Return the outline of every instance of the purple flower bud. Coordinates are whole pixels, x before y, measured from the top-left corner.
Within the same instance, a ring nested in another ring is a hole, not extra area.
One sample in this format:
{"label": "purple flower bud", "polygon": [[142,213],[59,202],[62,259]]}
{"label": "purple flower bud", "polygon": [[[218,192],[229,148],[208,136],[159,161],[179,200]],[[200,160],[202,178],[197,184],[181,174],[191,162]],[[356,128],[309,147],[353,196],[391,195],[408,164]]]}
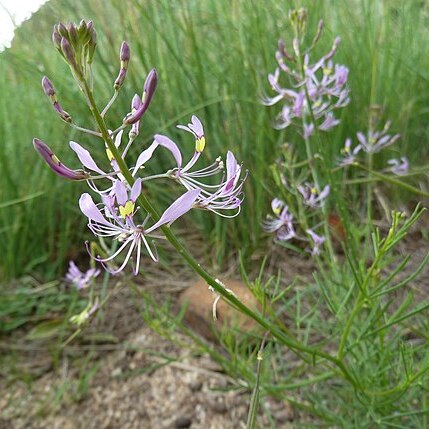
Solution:
{"label": "purple flower bud", "polygon": [[127,72],[128,64],[130,57],[130,52],[129,45],[124,41],[121,46],[120,53],[121,68],[120,69],[119,74],[114,83],[114,87],[117,91],[122,86],[126,76]]}
{"label": "purple flower bud", "polygon": [[42,80],[42,87],[44,92],[51,102],[56,112],[57,112],[61,119],[68,123],[72,122],[72,118],[71,117],[67,112],[63,110],[56,97],[55,89],[54,88],[51,81],[50,81],[45,75]]}
{"label": "purple flower bud", "polygon": [[84,180],[90,177],[88,174],[81,170],[73,170],[67,167],[59,160],[48,146],[42,141],[37,138],[33,139],[33,144],[35,148],[43,158],[52,170],[58,175],[64,178],[72,180]]}
{"label": "purple flower bud", "polygon": [[62,54],[63,52],[65,58],[71,67],[77,70],[77,65],[75,59],[73,50],[70,44],[64,36],[61,40],[61,46]]}
{"label": "purple flower bud", "polygon": [[128,62],[130,58],[130,49],[128,44],[126,43],[128,42],[123,41],[121,46],[120,53],[120,58],[121,62]]}
{"label": "purple flower bud", "polygon": [[157,73],[155,69],[152,69],[149,73],[146,79],[143,92],[142,103],[138,110],[125,118],[124,120],[124,124],[133,124],[138,121],[139,121],[148,108],[152,97],[156,89],[157,83]]}
{"label": "purple flower bud", "polygon": [[[132,114],[138,110],[141,106],[142,105],[142,101],[139,95],[135,94],[132,100],[131,107],[131,112]],[[139,131],[140,121],[136,121],[138,122],[133,123],[131,129],[129,133],[129,137],[134,139],[139,133]]]}
{"label": "purple flower bud", "polygon": [[70,23],[68,27],[68,31],[71,44],[76,48],[78,44],[78,33],[76,27],[73,23]]}
{"label": "purple flower bud", "polygon": [[45,76],[42,79],[42,87],[44,91],[44,92],[50,99],[53,97],[55,97],[55,91],[51,81]]}
{"label": "purple flower bud", "polygon": [[286,50],[285,44],[282,38],[280,38],[278,42],[279,53],[285,58],[290,61],[295,61],[294,59]]}
{"label": "purple flower bud", "polygon": [[57,30],[57,28],[58,27],[54,26],[54,30],[52,34],[52,39],[53,43],[56,48],[56,49],[61,50],[61,36]]}
{"label": "purple flower bud", "polygon": [[68,38],[68,32],[66,27],[63,23],[59,23],[57,26],[57,30],[62,37],[67,38]]}
{"label": "purple flower bud", "polygon": [[340,43],[341,40],[340,37],[336,37],[333,44],[331,51],[326,55],[325,54],[324,58],[326,61],[332,58],[336,52]]}
{"label": "purple flower bud", "polygon": [[312,47],[314,47],[318,42],[319,41],[323,31],[324,25],[324,24],[323,20],[320,20],[318,24],[318,26],[316,34],[312,42],[311,48]]}
{"label": "purple flower bud", "polygon": [[93,33],[91,32],[95,31],[94,29],[94,25],[92,20],[90,20],[86,22],[86,27],[88,31],[88,32]]}

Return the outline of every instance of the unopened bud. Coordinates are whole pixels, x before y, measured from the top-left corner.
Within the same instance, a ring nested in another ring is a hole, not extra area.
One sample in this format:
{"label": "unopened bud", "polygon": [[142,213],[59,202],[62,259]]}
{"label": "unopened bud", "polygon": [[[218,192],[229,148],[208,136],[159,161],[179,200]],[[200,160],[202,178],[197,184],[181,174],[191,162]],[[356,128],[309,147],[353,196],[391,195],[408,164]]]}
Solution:
{"label": "unopened bud", "polygon": [[130,57],[130,52],[129,45],[124,41],[121,46],[120,53],[120,67],[121,67],[117,78],[116,79],[114,83],[114,87],[117,91],[122,86],[125,79],[128,67],[128,65]]}
{"label": "unopened bud", "polygon": [[[142,101],[139,95],[135,94],[132,100],[131,107],[131,114],[135,113],[141,106],[142,105]],[[129,134],[130,139],[134,139],[138,136],[139,132],[140,121],[136,121],[138,122],[133,123],[130,131]]]}
{"label": "unopened bud", "polygon": [[82,19],[79,24],[78,28],[77,29],[78,35],[80,40],[82,41],[85,37],[87,33],[87,25],[86,21]]}
{"label": "unopened bud", "polygon": [[285,58],[290,61],[294,61],[294,58],[288,53],[286,49],[285,44],[282,38],[280,38],[278,42],[278,48],[281,55]]}
{"label": "unopened bud", "polygon": [[42,87],[45,94],[49,99],[54,109],[63,121],[70,123],[72,122],[72,118],[67,112],[63,110],[57,99],[55,90],[51,81],[45,76],[44,76],[42,80]]}
{"label": "unopened bud", "polygon": [[91,64],[93,59],[97,42],[97,38],[95,29],[93,27],[92,21],[89,21],[87,25],[90,36],[90,41],[89,39],[88,45],[87,60],[88,64]]}
{"label": "unopened bud", "polygon": [[55,91],[51,81],[45,76],[42,79],[42,87],[46,95],[51,99],[54,97],[55,97]]}
{"label": "unopened bud", "polygon": [[59,23],[57,26],[57,30],[62,37],[68,39],[69,35],[68,36],[68,31],[66,27],[63,23]]}
{"label": "unopened bud", "polygon": [[76,27],[73,23],[70,23],[68,27],[68,30],[70,42],[75,50],[76,48],[77,50],[79,40],[78,33]]}
{"label": "unopened bud", "polygon": [[57,28],[55,25],[54,28],[52,35],[52,39],[53,43],[56,48],[56,49],[61,50],[61,36],[57,30]]}
{"label": "unopened bud", "polygon": [[333,44],[331,51],[326,55],[324,56],[325,60],[328,60],[332,58],[336,52],[340,43],[341,40],[340,37],[336,37]]}
{"label": "unopened bud", "polygon": [[[120,52],[120,56],[121,64],[122,62],[126,63],[127,66],[130,58],[130,50],[129,46],[127,42],[123,41],[121,47]],[[120,65],[122,66],[122,64]]]}
{"label": "unopened bud", "polygon": [[311,48],[313,48],[318,42],[319,41],[323,31],[324,25],[323,19],[322,21],[321,19],[318,24],[318,28],[314,38],[312,42]]}
{"label": "unopened bud", "polygon": [[77,66],[74,55],[74,52],[70,44],[64,36],[61,40],[61,49],[64,56],[69,65],[76,70],[77,70]]}
{"label": "unopened bud", "polygon": [[157,83],[157,73],[155,69],[152,69],[149,73],[146,79],[142,99],[142,103],[135,113],[133,113],[124,119],[124,124],[133,124],[138,121],[139,121],[148,108],[152,97],[156,89]]}
{"label": "unopened bud", "polygon": [[73,170],[67,167],[63,164],[61,162],[47,145],[42,141],[36,138],[33,141],[33,145],[36,150],[42,157],[53,171],[58,175],[64,178],[71,180],[84,180],[89,178],[89,174],[81,170]]}

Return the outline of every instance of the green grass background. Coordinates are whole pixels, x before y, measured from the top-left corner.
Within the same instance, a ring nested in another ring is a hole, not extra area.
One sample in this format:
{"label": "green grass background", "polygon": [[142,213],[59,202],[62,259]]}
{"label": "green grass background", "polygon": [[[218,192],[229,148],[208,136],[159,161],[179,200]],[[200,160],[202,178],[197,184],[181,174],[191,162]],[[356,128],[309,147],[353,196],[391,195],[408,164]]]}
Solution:
{"label": "green grass background", "polygon": [[[84,251],[83,240],[88,237],[84,219],[77,206],[77,200],[86,185],[62,181],[49,170],[32,148],[31,139],[37,136],[50,145],[63,162],[78,168],[77,160],[68,148],[68,141],[73,138],[102,156],[103,148],[93,147],[96,141],[76,132],[60,121],[41,90],[40,81],[45,73],[53,81],[62,105],[81,126],[92,127],[88,109],[70,76],[67,67],[51,44],[51,33],[54,23],[93,19],[98,36],[98,49],[95,57],[96,97],[101,107],[110,99],[112,84],[118,72],[118,52],[122,40],[127,40],[131,47],[131,63],[125,85],[109,116],[109,126],[116,127],[128,109],[133,93],[141,92],[146,73],[155,66],[159,74],[159,85],[134,149],[136,154],[149,143],[154,132],[165,133],[182,145],[191,157],[193,146],[183,133],[176,132],[175,124],[188,122],[192,113],[198,115],[205,125],[207,138],[206,156],[208,161],[231,149],[250,171],[242,215],[234,219],[225,221],[207,213],[198,212],[191,215],[197,228],[213,246],[212,263],[225,261],[233,249],[242,249],[247,256],[263,248],[266,240],[260,226],[274,194],[267,167],[276,159],[276,146],[288,140],[300,150],[301,142],[292,131],[279,132],[272,129],[273,119],[280,107],[267,108],[261,105],[260,96],[270,90],[266,77],[276,66],[274,55],[279,37],[291,42],[286,12],[293,7],[306,6],[309,10],[309,29],[315,28],[320,17],[325,20],[325,33],[315,52],[322,54],[330,49],[333,38],[338,35],[343,39],[334,61],[347,65],[350,70],[351,104],[342,112],[342,124],[329,135],[324,155],[335,159],[347,136],[367,127],[369,103],[383,105],[385,117],[393,120],[393,131],[402,133],[401,142],[390,151],[391,156],[407,155],[413,163],[424,164],[428,151],[428,97],[429,57],[424,54],[428,41],[429,5],[421,1],[377,0],[261,1],[241,0],[110,1],[86,0],[75,2],[51,0],[17,31],[12,47],[0,54],[0,247],[0,281],[36,272],[45,280],[63,274],[68,259],[76,257]],[[166,202],[171,198],[163,186],[150,190]],[[161,157],[156,163],[167,166],[169,157]]]}

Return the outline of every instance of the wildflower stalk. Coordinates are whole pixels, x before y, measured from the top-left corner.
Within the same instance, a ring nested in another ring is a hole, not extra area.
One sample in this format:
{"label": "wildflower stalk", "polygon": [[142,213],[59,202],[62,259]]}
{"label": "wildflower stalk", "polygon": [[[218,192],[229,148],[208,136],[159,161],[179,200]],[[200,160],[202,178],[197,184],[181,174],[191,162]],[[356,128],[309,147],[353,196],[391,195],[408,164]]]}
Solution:
{"label": "wildflower stalk", "polygon": [[[304,138],[308,162],[317,192],[320,193],[321,189],[320,180],[317,169],[314,165],[314,157],[311,146],[309,136],[304,134]],[[324,218],[323,226],[327,247],[331,260],[335,260],[335,254],[332,243],[329,227],[328,218],[329,218],[326,204],[322,204],[322,211]],[[317,137],[318,146],[319,150],[321,146],[321,140],[317,123],[313,110],[311,100],[306,83],[303,86],[309,115],[314,128],[315,133]],[[296,55],[300,77],[305,83],[305,73],[303,59],[300,49],[299,42],[296,47],[297,50]],[[305,115],[302,115],[303,131],[305,128]],[[295,37],[298,37],[297,32]],[[328,168],[325,170],[329,172]],[[330,175],[329,179],[331,179]],[[331,184],[332,180],[330,180]]]}
{"label": "wildflower stalk", "polygon": [[[353,165],[369,173],[375,177],[385,182],[391,183],[391,184],[402,188],[415,194],[429,198],[429,193],[421,190],[393,177],[375,171],[370,168],[358,163],[353,164]],[[368,182],[372,182],[369,179]]]}
{"label": "wildflower stalk", "polygon": [[[281,343],[295,351],[299,351],[310,354],[313,358],[317,356],[334,364],[347,380],[356,388],[358,388],[358,384],[341,360],[321,350],[300,343],[286,335],[283,331],[243,304],[234,294],[230,292],[216,279],[205,270],[182,244],[171,230],[169,226],[163,224],[160,228],[167,239],[180,255],[199,276],[231,305],[241,312],[254,320],[266,330]],[[87,101],[90,109],[105,142],[108,148],[111,152],[122,174],[130,186],[134,185],[135,180],[109,134],[106,124],[98,109],[91,89],[84,79],[83,85]],[[142,193],[136,200],[147,212],[155,222],[159,220],[159,215],[156,210]]]}

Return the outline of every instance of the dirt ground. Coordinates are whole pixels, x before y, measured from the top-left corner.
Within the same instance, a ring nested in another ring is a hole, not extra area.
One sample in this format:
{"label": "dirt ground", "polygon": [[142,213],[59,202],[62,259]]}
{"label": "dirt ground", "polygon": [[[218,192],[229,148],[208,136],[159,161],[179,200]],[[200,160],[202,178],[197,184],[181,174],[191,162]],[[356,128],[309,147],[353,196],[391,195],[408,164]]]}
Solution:
{"label": "dirt ground", "polygon": [[[55,361],[44,343],[31,343],[17,336],[9,339],[16,353],[20,365],[25,365],[26,371],[37,375],[36,380],[29,383],[22,380],[9,383],[8,377],[0,376],[0,429],[158,429],[228,429],[245,428],[250,396],[249,389],[237,386],[237,380],[232,380],[206,355],[190,355],[187,347],[175,345],[146,326],[135,303],[136,297],[127,287],[121,287],[109,301],[104,311],[105,317],[88,329],[109,334],[115,341],[93,344],[78,341],[72,342]],[[166,295],[175,297],[196,279],[186,270],[177,275],[177,270],[182,269],[173,265],[167,270],[155,271],[147,276],[142,287],[153,292],[160,303]],[[287,402],[264,398],[264,406],[270,413],[260,413],[257,427],[292,428],[298,414]],[[272,272],[281,265],[284,270],[286,283],[296,275],[311,276],[312,264],[311,260],[289,255],[285,260],[285,252],[274,251],[268,270]],[[421,261],[428,248],[427,242],[420,237],[417,241],[411,236],[406,250],[414,253],[415,266]],[[428,285],[428,275],[424,273],[420,285]],[[270,414],[274,420],[270,423],[265,414]],[[224,276],[231,277],[235,268]],[[87,358],[88,366],[81,364]],[[85,378],[82,374],[92,375]]]}

